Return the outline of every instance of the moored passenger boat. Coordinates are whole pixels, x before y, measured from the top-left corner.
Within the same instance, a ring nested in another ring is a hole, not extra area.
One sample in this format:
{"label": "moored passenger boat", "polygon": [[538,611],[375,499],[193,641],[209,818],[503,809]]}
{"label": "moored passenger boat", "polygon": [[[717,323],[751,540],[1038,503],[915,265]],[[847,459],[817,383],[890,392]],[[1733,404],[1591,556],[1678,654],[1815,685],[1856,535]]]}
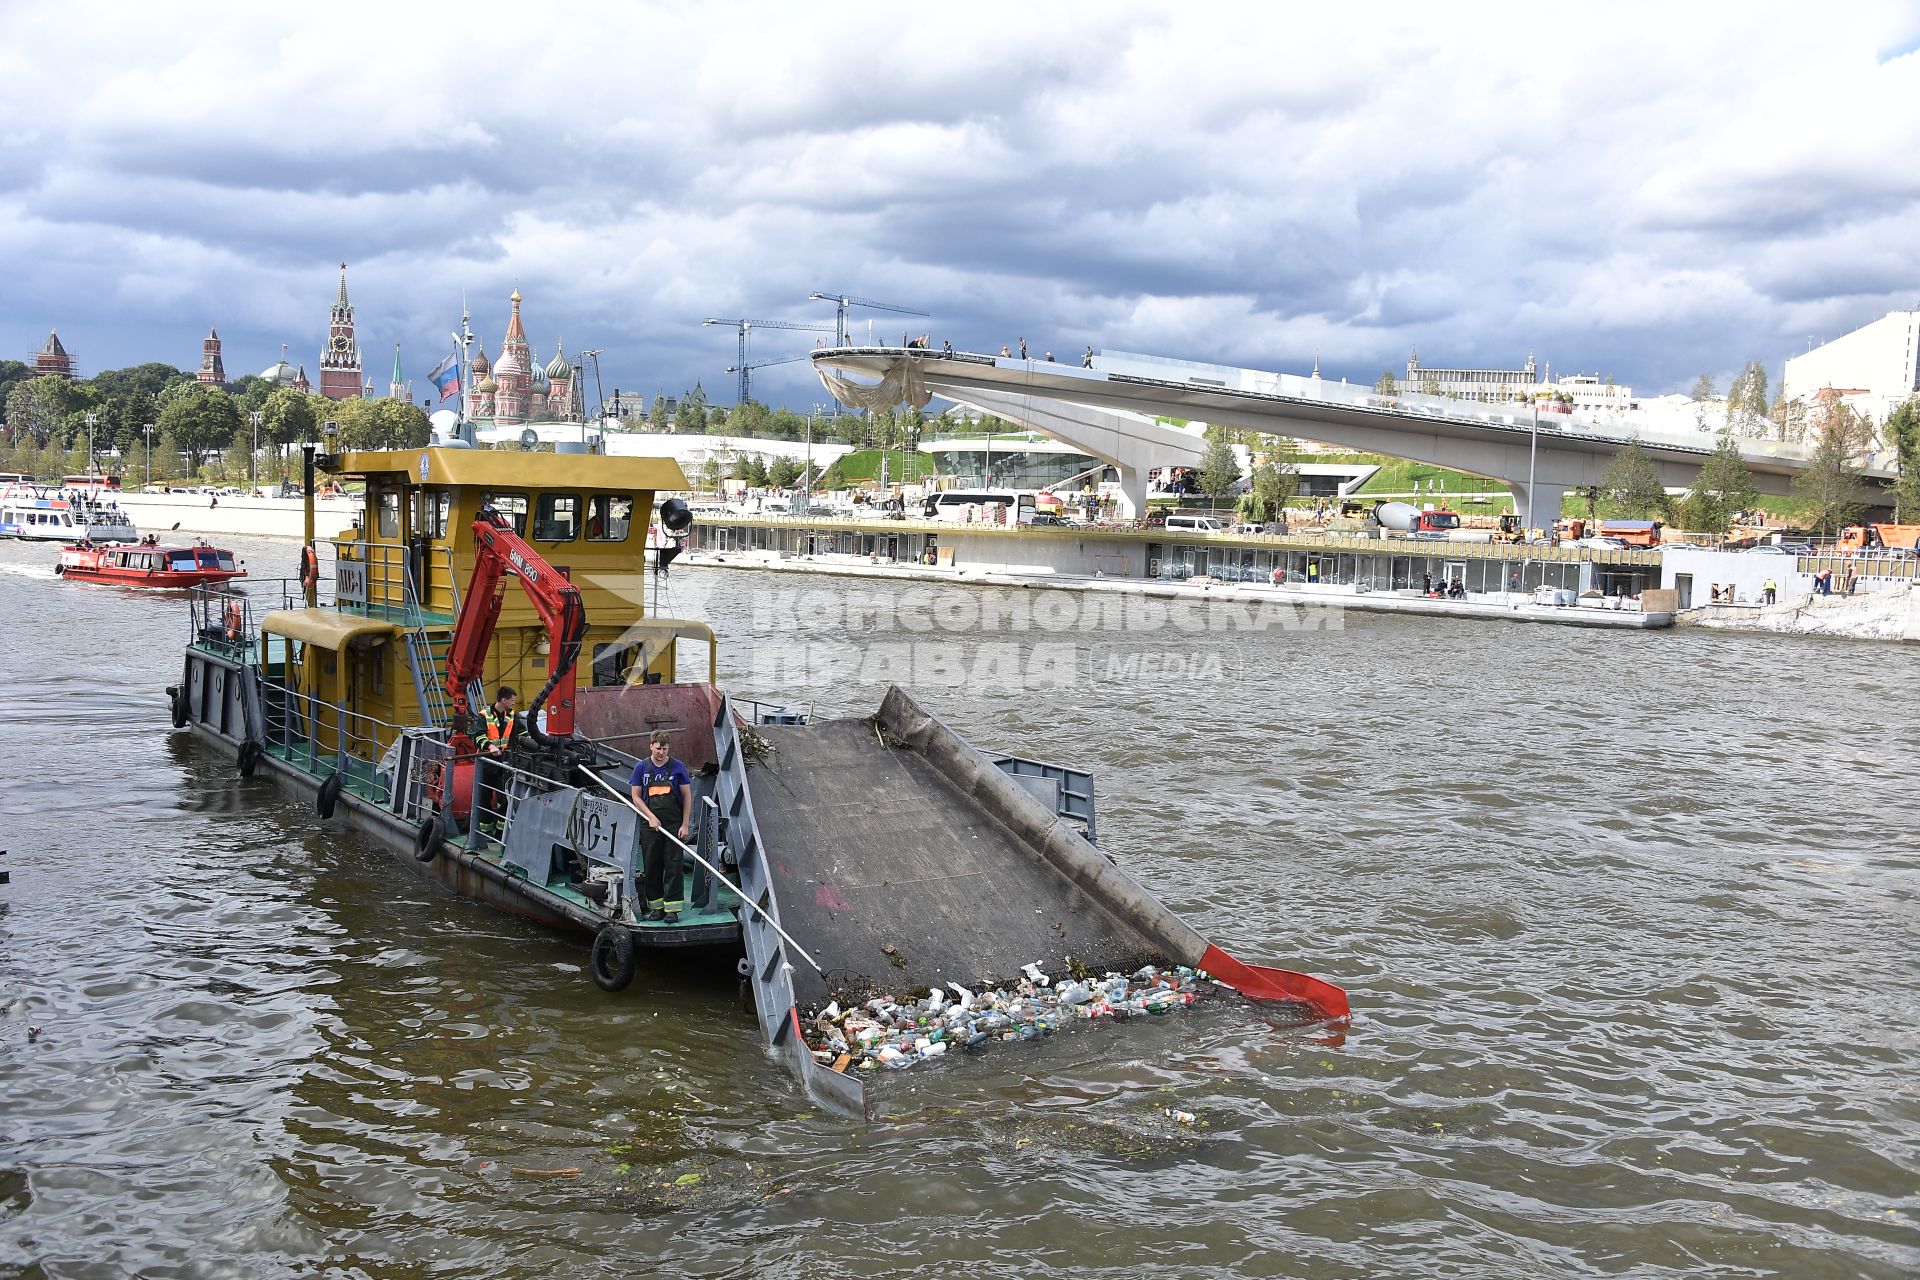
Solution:
{"label": "moored passenger boat", "polygon": [[60,489],[27,482],[13,482],[0,489],[0,536],[42,541],[77,542],[86,538],[96,542],[135,542],[139,535],[132,521],[113,499],[113,490]]}

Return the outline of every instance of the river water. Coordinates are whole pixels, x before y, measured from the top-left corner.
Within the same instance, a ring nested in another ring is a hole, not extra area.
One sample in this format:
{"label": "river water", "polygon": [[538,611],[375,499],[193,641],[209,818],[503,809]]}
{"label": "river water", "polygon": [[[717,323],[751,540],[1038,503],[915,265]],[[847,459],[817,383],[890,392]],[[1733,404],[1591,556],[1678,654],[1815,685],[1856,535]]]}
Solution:
{"label": "river water", "polygon": [[[812,1109],[755,1043],[730,977],[656,964],[614,998],[587,981],[582,945],[449,896],[366,838],[320,824],[308,803],[168,727],[162,689],[176,677],[187,624],[179,598],[57,582],[46,548],[0,545],[2,846],[13,879],[0,898],[0,1274],[28,1276],[904,1275],[1229,1277],[1910,1276],[1920,1270],[1920,982],[1914,813],[1920,809],[1920,691],[1914,651],[1859,643],[1698,633],[1633,634],[1355,614],[1211,630],[1142,630],[1117,617],[1020,635],[980,619],[977,587],[919,587],[945,624],[855,622],[766,572],[682,569],[672,603],[713,618],[729,641],[722,673],[743,690],[813,674],[820,713],[869,711],[892,667],[879,642],[912,641],[923,700],[977,743],[1096,770],[1104,847],[1205,934],[1247,957],[1311,970],[1346,986],[1356,1015],[1343,1038],[1277,1024],[1236,1000],[885,1074],[871,1085],[877,1119],[862,1127]],[[1067,675],[977,661],[1006,641],[1073,648]],[[257,574],[291,572],[292,544],[234,539]]]}

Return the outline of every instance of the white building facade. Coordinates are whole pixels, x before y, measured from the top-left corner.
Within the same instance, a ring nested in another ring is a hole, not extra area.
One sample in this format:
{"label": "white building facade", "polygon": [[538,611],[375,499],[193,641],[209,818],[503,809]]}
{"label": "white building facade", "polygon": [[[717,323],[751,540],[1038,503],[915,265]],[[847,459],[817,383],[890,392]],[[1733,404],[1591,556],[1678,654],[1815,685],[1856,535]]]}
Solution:
{"label": "white building facade", "polygon": [[1818,392],[1831,387],[1877,422],[1883,422],[1893,410],[1920,391],[1920,310],[1890,312],[1882,318],[1785,362],[1783,394],[1811,404]]}

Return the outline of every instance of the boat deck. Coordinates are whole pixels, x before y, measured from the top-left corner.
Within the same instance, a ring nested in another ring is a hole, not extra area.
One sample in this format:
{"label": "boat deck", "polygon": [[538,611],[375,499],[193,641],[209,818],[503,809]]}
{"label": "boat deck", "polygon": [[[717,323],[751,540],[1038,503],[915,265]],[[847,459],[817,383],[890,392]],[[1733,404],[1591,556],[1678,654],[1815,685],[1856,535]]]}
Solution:
{"label": "boat deck", "polygon": [[[700,874],[690,865],[683,869],[683,895],[687,904],[676,923],[640,921],[628,927],[637,931],[663,931],[708,926],[734,926],[741,900],[728,890],[716,885],[708,903],[703,906],[696,905],[692,897]],[[476,833],[466,846],[476,857],[498,867],[511,879],[530,879],[523,869],[506,861],[502,842],[488,835]],[[542,887],[578,906],[591,907],[596,905],[581,892],[576,884],[565,877],[550,877]]]}

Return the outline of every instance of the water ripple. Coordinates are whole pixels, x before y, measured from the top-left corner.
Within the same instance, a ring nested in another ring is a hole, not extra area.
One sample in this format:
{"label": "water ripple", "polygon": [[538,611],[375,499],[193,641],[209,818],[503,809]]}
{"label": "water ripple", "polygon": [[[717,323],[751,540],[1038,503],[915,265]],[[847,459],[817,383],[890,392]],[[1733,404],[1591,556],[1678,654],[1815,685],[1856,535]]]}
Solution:
{"label": "water ripple", "polygon": [[[1920,747],[1920,700],[1904,650],[1718,635],[1606,636],[1401,618],[1349,618],[1339,631],[1092,637],[1117,648],[1216,652],[1222,678],[1156,686],[1097,681],[1067,693],[971,688],[918,691],[975,741],[1096,770],[1105,847],[1222,945],[1343,981],[1358,1015],[1339,1038],[1278,1024],[1233,1000],[879,1079],[877,1122],[853,1127],[806,1107],[733,1007],[733,979],[659,963],[611,1000],[584,979],[580,946],[448,895],[367,839],[318,826],[307,804],[167,731],[161,688],[178,676],[179,601],[55,581],[39,548],[0,546],[0,589],[15,616],[59,619],[0,652],[0,812],[13,882],[0,897],[0,1274],[189,1276],[754,1274],[1223,1277],[1899,1277],[1920,1271],[1920,1111],[1915,858],[1890,816],[1915,809],[1920,781],[1883,763]],[[726,633],[751,614],[752,575],[688,572]],[[807,640],[772,629],[727,652],[747,681],[764,655]],[[881,689],[853,684],[817,691],[822,712],[869,710]],[[291,566],[289,545],[243,545],[255,564]],[[963,653],[991,636],[937,636]]]}

